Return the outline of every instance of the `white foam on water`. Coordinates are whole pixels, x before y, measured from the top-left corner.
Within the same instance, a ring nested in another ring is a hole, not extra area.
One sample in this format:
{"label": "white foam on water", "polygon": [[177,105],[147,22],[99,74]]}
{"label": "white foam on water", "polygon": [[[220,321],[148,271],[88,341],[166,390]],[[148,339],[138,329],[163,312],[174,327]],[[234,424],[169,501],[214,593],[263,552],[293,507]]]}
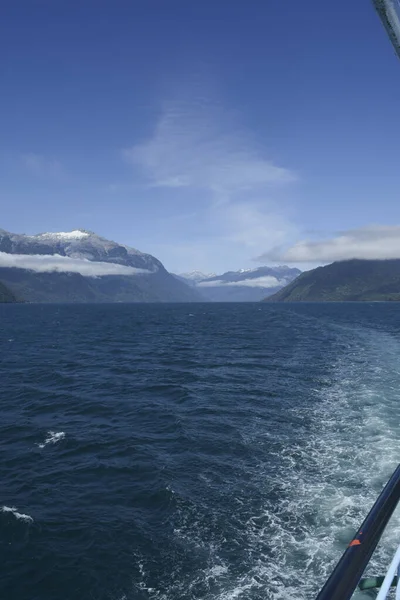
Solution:
{"label": "white foam on water", "polygon": [[18,512],[18,509],[15,507],[2,506],[1,511],[1,512],[6,513],[11,513],[16,519],[21,520],[27,523],[31,523],[33,522],[33,518],[29,515]]}
{"label": "white foam on water", "polygon": [[149,598],[158,598],[160,594],[158,590],[149,586],[146,584],[147,574],[144,566],[144,562],[140,559],[138,562],[138,568],[141,576],[141,580],[138,585],[139,590],[147,594]]}
{"label": "white foam on water", "polygon": [[[209,567],[183,577],[173,576],[169,589],[161,591],[146,587],[146,571],[141,569],[142,580],[141,589],[147,591],[149,598],[160,600],[198,599],[198,586],[203,585],[201,597],[207,600],[309,600],[315,597],[372,506],[400,459],[400,343],[395,337],[380,331],[342,327],[346,343],[330,368],[329,378],[310,391],[310,402],[289,410],[294,422],[308,422],[303,432],[299,429],[275,458],[278,467],[274,473],[261,469],[257,476],[257,490],[265,494],[261,507],[240,524],[235,542],[238,548],[245,548],[243,563],[239,567],[224,558],[224,540],[210,538],[207,523],[183,506],[181,518],[174,532],[179,542],[207,554]],[[396,511],[365,574],[383,575],[400,540],[400,513]],[[268,435],[273,442],[276,432],[264,430],[257,424],[257,429],[247,442],[250,446]],[[238,514],[245,515],[246,503],[238,498]],[[278,490],[272,501],[271,488]],[[239,515],[231,515],[237,521]]]}
{"label": "white foam on water", "polygon": [[219,576],[227,573],[228,571],[228,567],[225,565],[215,565],[210,568],[209,575],[215,577],[215,576]]}
{"label": "white foam on water", "polygon": [[65,438],[65,432],[57,432],[49,431],[48,433],[47,431],[47,436],[44,442],[42,443],[37,444],[39,448],[43,448],[48,444],[54,444]]}
{"label": "white foam on water", "polygon": [[[281,472],[276,482],[281,490],[281,499],[275,507],[266,503],[265,510],[249,519],[246,535],[254,559],[246,576],[234,583],[232,589],[221,595],[220,600],[240,597],[247,598],[261,598],[260,581],[265,597],[275,600],[303,600],[314,597],[329,575],[354,533],[358,529],[384,485],[400,461],[400,376],[400,344],[391,336],[381,333],[360,331],[354,345],[354,354],[339,358],[333,370],[333,385],[316,390],[316,402],[312,411],[312,426],[309,438],[300,444],[288,446],[280,456]],[[376,575],[384,574],[400,538],[400,514],[396,511],[368,569],[368,573]],[[300,419],[303,408],[293,410]]]}

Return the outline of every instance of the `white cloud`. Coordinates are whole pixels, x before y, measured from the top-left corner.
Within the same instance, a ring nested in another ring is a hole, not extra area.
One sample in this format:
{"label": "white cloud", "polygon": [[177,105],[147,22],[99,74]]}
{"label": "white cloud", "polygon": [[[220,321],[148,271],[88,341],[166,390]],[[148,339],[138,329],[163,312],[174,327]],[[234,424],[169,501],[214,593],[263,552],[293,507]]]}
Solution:
{"label": "white cloud", "polygon": [[197,283],[198,287],[209,287],[222,286],[227,287],[231,286],[236,287],[238,286],[267,288],[272,288],[280,285],[285,282],[283,282],[272,276],[262,276],[262,277],[233,282],[229,282],[222,280],[205,281]]}
{"label": "white cloud", "polygon": [[168,105],[158,121],[153,134],[149,139],[124,151],[124,158],[133,165],[142,168],[153,185],[174,188],[189,188],[206,189],[219,196],[231,195],[241,191],[292,181],[295,177],[293,173],[287,169],[275,165],[264,157],[248,134],[239,128],[222,112],[194,103],[196,111],[186,105],[172,104]]}
{"label": "white cloud", "polygon": [[276,246],[285,242],[288,236],[295,234],[295,228],[283,214],[279,214],[277,207],[271,202],[265,202],[254,200],[249,201],[242,201],[224,205],[217,207],[213,210],[213,217],[219,219],[221,236],[225,243],[232,242],[239,245],[248,252],[252,252],[266,244],[272,247]]}
{"label": "white cloud", "polygon": [[46,158],[45,156],[35,153],[29,153],[22,155],[22,160],[25,167],[32,175],[42,178],[59,179],[65,176],[64,170],[61,164],[58,160]]}
{"label": "white cloud", "polygon": [[82,259],[66,257],[59,255],[35,255],[11,254],[0,252],[0,267],[13,267],[41,272],[66,272],[79,273],[84,276],[93,277],[108,275],[124,275],[151,274],[151,271],[112,263],[90,261],[86,259]]}
{"label": "white cloud", "polygon": [[235,118],[204,100],[194,99],[186,103],[171,103],[166,106],[149,138],[125,150],[122,155],[138,175],[144,176],[151,187],[156,187],[154,197],[168,205],[172,214],[154,225],[159,228],[159,239],[151,247],[153,252],[158,252],[169,269],[175,271],[188,271],[196,269],[221,272],[236,268],[263,250],[287,243],[297,231],[286,213],[290,210],[282,191],[287,184],[296,180],[295,172],[271,161],[255,138],[238,125]]}
{"label": "white cloud", "polygon": [[259,256],[257,260],[262,261],[269,260],[291,262],[313,262],[324,263],[352,259],[383,259],[400,258],[400,226],[376,226],[367,227],[341,232],[336,236],[328,239],[316,241],[304,240],[298,242],[286,249],[268,251]]}
{"label": "white cloud", "polygon": [[267,247],[273,248],[279,246],[296,237],[297,231],[292,223],[271,206],[266,203],[254,201],[244,201],[213,206],[208,208],[194,220],[196,229],[196,235],[192,235],[192,239],[181,242],[179,236],[188,230],[187,223],[184,230],[179,226],[171,243],[154,246],[154,250],[162,257],[165,265],[173,272],[179,271],[184,272],[189,271],[195,268],[205,272],[211,271],[224,272],[231,270],[235,271],[242,266],[252,266],[252,257],[260,253]]}

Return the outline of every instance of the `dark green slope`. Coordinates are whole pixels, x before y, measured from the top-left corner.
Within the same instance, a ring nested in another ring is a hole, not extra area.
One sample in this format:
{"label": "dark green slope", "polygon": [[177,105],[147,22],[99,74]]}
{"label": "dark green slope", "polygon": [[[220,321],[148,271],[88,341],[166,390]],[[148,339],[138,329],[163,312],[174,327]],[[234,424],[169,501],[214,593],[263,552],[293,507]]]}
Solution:
{"label": "dark green slope", "polygon": [[268,297],[263,301],[272,302],[292,302],[301,301],[305,302],[342,301],[400,301],[400,259],[382,260],[361,260],[356,259],[335,263],[309,271],[303,273],[287,286],[272,296]]}
{"label": "dark green slope", "polygon": [[201,296],[182,282],[176,281],[173,286],[168,285],[172,276],[163,269],[155,275],[85,277],[78,273],[62,272],[46,272],[40,273],[25,269],[0,267],[0,278],[17,297],[29,302],[50,303],[54,302],[73,303],[122,302],[191,302],[201,300]]}
{"label": "dark green slope", "polygon": [[5,303],[16,302],[17,300],[15,296],[4,284],[0,282],[0,303]]}

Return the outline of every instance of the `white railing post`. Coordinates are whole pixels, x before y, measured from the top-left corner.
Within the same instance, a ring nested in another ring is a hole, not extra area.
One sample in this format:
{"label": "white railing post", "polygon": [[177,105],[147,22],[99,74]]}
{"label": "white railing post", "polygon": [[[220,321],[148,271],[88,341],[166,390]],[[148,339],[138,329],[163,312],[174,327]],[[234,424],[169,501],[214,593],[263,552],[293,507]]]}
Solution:
{"label": "white railing post", "polygon": [[396,594],[396,600],[400,600],[400,562],[397,568],[397,577]]}
{"label": "white railing post", "polygon": [[[378,594],[375,600],[385,600],[389,593],[393,580],[395,576],[399,572],[400,558],[400,546],[399,546],[394,556],[390,565]],[[400,587],[397,585],[396,594],[396,600],[400,600]]]}

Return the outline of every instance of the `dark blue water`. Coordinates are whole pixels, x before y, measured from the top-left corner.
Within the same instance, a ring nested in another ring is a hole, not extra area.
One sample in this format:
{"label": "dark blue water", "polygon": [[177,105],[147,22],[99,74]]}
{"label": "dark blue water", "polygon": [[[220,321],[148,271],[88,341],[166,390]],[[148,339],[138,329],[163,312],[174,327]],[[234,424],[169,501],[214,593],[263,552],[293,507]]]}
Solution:
{"label": "dark blue water", "polygon": [[[67,600],[300,599],[313,597],[400,458],[400,305],[371,304],[291,305],[136,305],[76,306],[0,305],[0,445],[1,487],[0,510],[0,598],[8,600]],[[400,534],[400,520],[396,517],[372,568],[380,571]]]}

